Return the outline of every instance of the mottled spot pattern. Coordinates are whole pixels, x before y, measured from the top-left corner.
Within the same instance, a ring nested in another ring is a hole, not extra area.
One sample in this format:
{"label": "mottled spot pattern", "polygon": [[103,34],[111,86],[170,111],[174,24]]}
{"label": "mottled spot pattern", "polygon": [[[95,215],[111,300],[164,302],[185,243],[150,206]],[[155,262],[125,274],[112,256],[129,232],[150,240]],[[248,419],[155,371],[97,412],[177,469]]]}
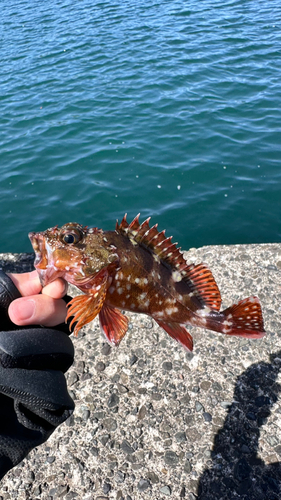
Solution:
{"label": "mottled spot pattern", "polygon": [[147,314],[154,318],[167,333],[177,340],[187,349],[192,350],[192,339],[184,325],[189,324],[203,327],[229,335],[240,335],[257,339],[264,335],[262,314],[259,302],[255,296],[245,299],[220,313],[221,299],[219,290],[212,274],[205,264],[187,264],[180,250],[163,231],[159,232],[156,225],[149,227],[149,218],[140,224],[138,215],[129,225],[125,216],[119,225],[117,222],[115,231],[104,231],[95,227],[89,228],[76,223],[68,223],[60,228],[55,227],[40,233],[29,233],[36,254],[35,263],[43,287],[60,276],[76,286],[86,295],[73,298],[69,305],[68,317],[73,316],[72,323],[77,322],[75,333],[98,314],[103,333],[113,345],[117,345],[125,335],[128,327],[128,321],[121,311],[127,310]]}

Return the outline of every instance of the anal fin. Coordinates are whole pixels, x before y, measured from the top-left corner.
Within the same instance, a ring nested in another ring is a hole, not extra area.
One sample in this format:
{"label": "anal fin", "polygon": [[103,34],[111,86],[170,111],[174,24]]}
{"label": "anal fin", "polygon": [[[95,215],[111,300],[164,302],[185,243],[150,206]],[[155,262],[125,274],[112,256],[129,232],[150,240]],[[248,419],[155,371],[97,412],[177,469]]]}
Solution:
{"label": "anal fin", "polygon": [[123,315],[119,309],[113,308],[105,304],[104,304],[99,314],[100,327],[111,345],[117,346],[125,335],[127,331],[128,327],[128,321],[127,317]]}
{"label": "anal fin", "polygon": [[189,351],[193,351],[193,340],[191,336],[184,326],[178,323],[155,320],[161,328],[162,328],[173,338],[181,344],[182,344],[185,349]]}

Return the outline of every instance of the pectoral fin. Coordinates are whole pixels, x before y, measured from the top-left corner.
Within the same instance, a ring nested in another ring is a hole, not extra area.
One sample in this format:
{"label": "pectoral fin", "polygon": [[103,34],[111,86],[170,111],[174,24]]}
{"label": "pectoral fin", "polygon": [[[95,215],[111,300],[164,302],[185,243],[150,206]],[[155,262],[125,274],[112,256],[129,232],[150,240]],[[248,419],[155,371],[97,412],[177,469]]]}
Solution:
{"label": "pectoral fin", "polygon": [[183,347],[189,351],[193,351],[193,340],[191,336],[184,326],[177,323],[169,322],[167,322],[156,320],[159,326],[165,330],[169,335],[183,345]]}
{"label": "pectoral fin", "polygon": [[91,289],[89,290],[87,295],[80,295],[72,299],[67,306],[68,310],[66,318],[66,321],[73,316],[73,318],[70,323],[70,330],[75,322],[74,335],[77,336],[80,329],[95,318],[102,308],[105,298],[107,290],[108,272],[106,269],[102,269],[96,276]]}
{"label": "pectoral fin", "polygon": [[109,342],[111,344],[115,346],[118,345],[126,333],[128,328],[128,321],[127,317],[122,314],[120,310],[116,309],[104,304],[99,314],[100,325],[102,330]]}

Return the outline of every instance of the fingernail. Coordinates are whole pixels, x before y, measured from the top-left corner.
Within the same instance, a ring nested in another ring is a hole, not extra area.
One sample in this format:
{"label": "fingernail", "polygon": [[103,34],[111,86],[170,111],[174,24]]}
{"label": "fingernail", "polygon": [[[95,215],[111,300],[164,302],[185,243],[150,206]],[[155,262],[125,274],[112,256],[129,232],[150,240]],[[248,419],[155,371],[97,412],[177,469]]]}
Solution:
{"label": "fingernail", "polygon": [[23,321],[29,320],[33,317],[35,310],[35,301],[31,299],[24,300],[20,299],[17,299],[21,301],[20,308],[18,302],[17,306],[18,304],[17,311],[17,316],[18,320]]}

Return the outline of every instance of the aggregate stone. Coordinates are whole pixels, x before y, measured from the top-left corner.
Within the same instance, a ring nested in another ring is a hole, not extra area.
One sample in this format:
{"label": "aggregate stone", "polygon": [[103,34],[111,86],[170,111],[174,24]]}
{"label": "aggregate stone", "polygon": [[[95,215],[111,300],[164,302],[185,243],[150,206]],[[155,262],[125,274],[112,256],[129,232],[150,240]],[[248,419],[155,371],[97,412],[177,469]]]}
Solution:
{"label": "aggregate stone", "polygon": [[99,361],[96,365],[96,369],[98,372],[102,372],[104,371],[106,366],[105,365],[102,361]]}
{"label": "aggregate stone", "polygon": [[99,449],[96,447],[92,447],[91,446],[90,451],[94,457],[97,457],[99,453]]}
{"label": "aggregate stone", "polygon": [[197,412],[200,412],[204,410],[203,406],[200,402],[196,401],[195,404],[195,408]]}
{"label": "aggregate stone", "polygon": [[170,487],[165,485],[166,486],[163,486],[159,489],[160,493],[161,493],[167,496],[170,496],[172,492]]}
{"label": "aggregate stone", "polygon": [[109,440],[110,439],[110,435],[108,434],[106,434],[104,435],[100,437],[99,436],[99,440],[103,446],[105,446]]}
{"label": "aggregate stone", "polygon": [[70,387],[76,383],[79,379],[78,374],[74,371],[72,371],[67,378],[69,387]]}
{"label": "aggregate stone", "polygon": [[117,383],[117,387],[120,394],[124,394],[128,392],[130,390],[127,387],[119,383]]}
{"label": "aggregate stone", "polygon": [[190,390],[195,393],[198,393],[200,391],[200,387],[198,386],[192,386]]}
{"label": "aggregate stone", "polygon": [[76,368],[76,369],[79,374],[83,374],[85,367],[85,362],[81,360],[77,363]]}
{"label": "aggregate stone", "polygon": [[149,480],[150,480],[152,484],[155,484],[159,482],[159,476],[152,471],[150,471],[147,476]]}
{"label": "aggregate stone", "polygon": [[172,362],[164,362],[162,365],[163,369],[167,371],[173,370],[172,369],[173,367]]}
{"label": "aggregate stone", "polygon": [[63,485],[59,487],[58,486],[57,492],[59,497],[62,497],[68,492],[69,488],[67,485]]}
{"label": "aggregate stone", "polygon": [[110,492],[112,488],[110,483],[106,482],[103,485],[103,493],[106,494]]}
{"label": "aggregate stone", "polygon": [[93,418],[97,420],[102,420],[104,419],[106,414],[105,413],[104,411],[98,411],[93,413]]}
{"label": "aggregate stone", "polygon": [[280,457],[281,455],[281,446],[279,443],[279,445],[275,447],[275,451]]}
{"label": "aggregate stone", "polygon": [[179,432],[175,434],[176,441],[180,443],[182,443],[186,441],[187,440],[185,432]]}
{"label": "aggregate stone", "polygon": [[204,412],[203,415],[205,421],[207,422],[211,422],[212,420],[212,415],[208,412]]}
{"label": "aggregate stone", "polygon": [[141,420],[145,418],[147,411],[146,407],[143,405],[139,410],[138,415],[138,419]]}
{"label": "aggregate stone", "polygon": [[188,405],[191,399],[191,398],[189,394],[187,394],[180,399],[182,400],[180,400],[183,405]]}
{"label": "aggregate stone", "polygon": [[90,415],[90,411],[85,409],[84,411],[83,409],[82,417],[84,421],[85,419],[85,421],[89,419]]}
{"label": "aggregate stone", "polygon": [[[41,484],[38,484],[38,486],[37,484],[33,490],[33,493],[34,497],[41,495],[42,489],[42,488]],[[0,499],[1,500],[1,496]]]}
{"label": "aggregate stone", "polygon": [[146,490],[151,486],[149,481],[145,479],[141,478],[139,481],[137,486],[138,490],[142,492]]}
{"label": "aggregate stone", "polygon": [[189,474],[191,472],[192,468],[189,460],[185,460],[187,461],[184,464],[184,471]]}
{"label": "aggregate stone", "polygon": [[151,396],[154,401],[159,401],[161,400],[163,396],[159,393],[157,392],[153,392]]}
{"label": "aggregate stone", "polygon": [[206,391],[209,390],[210,386],[211,386],[211,382],[209,381],[202,381],[200,384],[201,389]]}
{"label": "aggregate stone", "polygon": [[112,393],[109,398],[107,404],[108,407],[111,408],[112,408],[118,405],[119,401],[119,397],[117,393]]}
{"label": "aggregate stone", "polygon": [[186,494],[186,488],[183,486],[181,489],[180,494],[180,498],[185,498]]}
{"label": "aggregate stone", "polygon": [[216,391],[221,391],[222,389],[222,387],[220,383],[216,382],[215,381],[212,385],[212,389]]}
{"label": "aggregate stone", "polygon": [[107,356],[111,353],[112,349],[110,345],[106,343],[104,343],[101,350],[101,354]]}
{"label": "aggregate stone", "polygon": [[118,470],[115,476],[115,479],[117,483],[123,483],[125,480],[126,474],[119,470]]}
{"label": "aggregate stone", "polygon": [[117,428],[117,423],[116,419],[112,418],[113,417],[108,417],[103,420],[103,424],[104,428],[110,432],[112,432],[116,430]]}
{"label": "aggregate stone", "polygon": [[135,451],[132,447],[128,442],[129,441],[123,440],[122,445],[121,443],[121,448],[124,452],[129,454],[133,454]]}
{"label": "aggregate stone", "polygon": [[131,357],[129,362],[130,366],[132,366],[138,361],[138,357],[137,356],[133,354]]}
{"label": "aggregate stone", "polygon": [[174,451],[170,450],[168,450],[165,454],[165,463],[168,465],[172,466],[176,466],[178,464],[179,460],[178,456],[177,455]]}

